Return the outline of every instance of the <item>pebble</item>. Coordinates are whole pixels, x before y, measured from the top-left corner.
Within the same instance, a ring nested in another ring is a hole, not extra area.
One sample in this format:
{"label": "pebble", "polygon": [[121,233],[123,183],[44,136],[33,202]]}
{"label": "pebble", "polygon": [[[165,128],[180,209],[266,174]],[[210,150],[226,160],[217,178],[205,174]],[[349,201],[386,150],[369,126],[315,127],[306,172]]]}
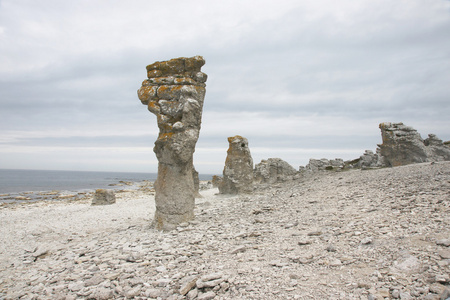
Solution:
{"label": "pebble", "polygon": [[363,239],[362,238],[361,243],[363,245],[367,245],[372,243],[373,242],[372,237],[367,237]]}
{"label": "pebble", "polygon": [[441,240],[437,240],[436,243],[438,245],[444,246],[446,247],[450,247],[450,239],[439,239]]}
{"label": "pebble", "polygon": [[215,299],[213,298],[217,295],[212,291],[209,291],[209,292],[199,294],[198,296],[198,300],[206,300]]}
{"label": "pebble", "polygon": [[197,276],[190,276],[186,278],[182,281],[184,282],[179,291],[179,294],[184,295],[185,295],[192,289],[196,286],[197,278]]}

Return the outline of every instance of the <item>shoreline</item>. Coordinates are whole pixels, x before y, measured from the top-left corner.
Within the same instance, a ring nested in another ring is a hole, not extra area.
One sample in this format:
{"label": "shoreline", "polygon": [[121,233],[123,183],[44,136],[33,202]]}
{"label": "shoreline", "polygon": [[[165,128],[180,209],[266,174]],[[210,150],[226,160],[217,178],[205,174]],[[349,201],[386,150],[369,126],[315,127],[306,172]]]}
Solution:
{"label": "shoreline", "polygon": [[[5,193],[0,194],[0,206],[2,205],[18,203],[31,203],[39,201],[60,201],[64,200],[71,201],[77,201],[86,198],[92,197],[97,188],[81,188],[83,189],[52,190],[32,191],[28,191]],[[143,180],[138,182],[120,181],[119,183],[109,184],[108,186],[102,188],[112,190],[116,193],[122,193],[130,191],[148,188],[152,188],[154,183],[153,181]]]}

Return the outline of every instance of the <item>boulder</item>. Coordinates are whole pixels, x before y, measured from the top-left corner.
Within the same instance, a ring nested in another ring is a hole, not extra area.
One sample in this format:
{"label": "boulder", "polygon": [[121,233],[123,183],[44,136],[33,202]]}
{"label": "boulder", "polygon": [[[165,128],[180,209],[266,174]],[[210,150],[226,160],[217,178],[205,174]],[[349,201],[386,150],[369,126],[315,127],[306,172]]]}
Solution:
{"label": "boulder", "polygon": [[248,144],[248,140],[242,136],[236,135],[236,136],[228,138],[229,146],[223,172],[223,179],[219,186],[219,192],[222,194],[236,194],[251,193],[253,190],[253,162]]}
{"label": "boulder", "polygon": [[138,97],[151,113],[156,114],[159,131],[159,136],[155,143],[154,151],[158,160],[158,176],[155,182],[155,199],[156,209],[153,224],[158,230],[172,230],[179,224],[194,219],[194,213],[195,197],[197,193],[194,181],[193,153],[199,136],[207,75],[200,71],[205,62],[201,55],[189,58],[183,57],[161,62],[156,62],[147,66],[147,75],[148,79],[144,80],[141,87],[138,91]]}
{"label": "boulder", "polygon": [[115,194],[113,190],[99,189],[98,188],[95,192],[91,205],[108,205],[116,203],[116,199]]}
{"label": "boulder", "polygon": [[270,158],[266,160],[262,160],[259,164],[255,165],[254,173],[254,177],[255,183],[273,183],[280,182],[288,180],[292,180],[298,172],[289,164],[285,161],[279,158]]}

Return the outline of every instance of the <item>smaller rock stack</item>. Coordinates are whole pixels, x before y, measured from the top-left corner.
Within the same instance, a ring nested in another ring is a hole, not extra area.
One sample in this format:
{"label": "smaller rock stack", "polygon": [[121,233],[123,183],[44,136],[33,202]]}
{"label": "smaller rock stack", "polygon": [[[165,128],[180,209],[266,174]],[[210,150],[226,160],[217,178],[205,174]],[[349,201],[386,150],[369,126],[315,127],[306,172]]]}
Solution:
{"label": "smaller rock stack", "polygon": [[236,136],[228,138],[229,146],[223,172],[223,179],[219,186],[219,192],[222,194],[240,194],[251,193],[253,190],[253,162],[248,144],[248,140],[242,136],[236,135]]}

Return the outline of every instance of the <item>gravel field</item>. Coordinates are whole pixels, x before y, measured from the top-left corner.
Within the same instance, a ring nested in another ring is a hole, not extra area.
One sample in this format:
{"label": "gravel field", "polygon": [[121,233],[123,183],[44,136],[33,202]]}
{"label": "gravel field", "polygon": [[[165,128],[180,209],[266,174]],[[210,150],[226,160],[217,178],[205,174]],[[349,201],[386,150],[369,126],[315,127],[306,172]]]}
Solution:
{"label": "gravel field", "polygon": [[344,172],[327,172],[305,175],[296,180],[269,186],[258,186],[253,194],[237,196],[217,195],[217,189],[201,190],[202,198],[196,200],[196,220],[182,225],[172,232],[159,232],[149,227],[154,211],[154,196],[146,189],[116,193],[117,203],[105,206],[90,206],[91,198],[77,201],[43,201],[26,204],[5,204],[0,207],[0,299],[372,299],[447,299],[450,295],[450,162],[438,162],[372,170],[356,170]]}

